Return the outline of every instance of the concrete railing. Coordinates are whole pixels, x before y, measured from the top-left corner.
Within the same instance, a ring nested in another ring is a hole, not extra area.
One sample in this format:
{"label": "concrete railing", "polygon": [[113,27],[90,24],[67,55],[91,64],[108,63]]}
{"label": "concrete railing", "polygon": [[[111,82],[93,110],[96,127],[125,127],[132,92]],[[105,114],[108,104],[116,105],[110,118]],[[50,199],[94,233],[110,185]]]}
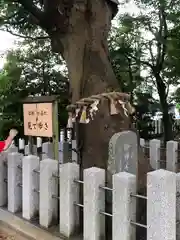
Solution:
{"label": "concrete railing", "polygon": [[[180,150],[178,150],[178,142],[176,141],[168,141],[165,148],[161,146],[161,141],[157,139],[153,139],[147,142],[142,137],[140,140],[140,145],[142,148],[144,152],[148,149],[150,163],[153,169],[158,169],[163,166],[165,166],[166,170],[173,171],[177,172],[178,167],[179,169],[178,159],[180,154]],[[63,138],[59,143],[59,159],[58,159],[60,163],[75,162],[77,163],[78,159],[77,149],[77,145],[76,140],[66,141]],[[52,158],[53,158],[53,144],[50,142],[46,142],[42,143],[42,139],[37,137],[37,141],[36,145],[33,145],[33,155],[40,155],[41,159]],[[19,139],[19,143],[17,147],[19,152],[23,153],[26,156],[30,154],[30,146],[24,144],[24,140],[23,139]],[[128,155],[127,150],[125,154],[126,155]],[[162,153],[163,151],[163,159],[162,156],[161,151]],[[40,151],[37,150],[40,149]],[[130,135],[129,138],[131,137]]]}
{"label": "concrete railing", "polygon": [[[64,163],[67,162],[68,159],[71,159],[72,162],[77,162],[77,147],[76,140],[66,141],[64,140],[59,142],[59,159],[57,159],[60,163]],[[51,142],[46,142],[42,143],[42,139],[38,137],[35,145],[33,143],[32,150],[33,155],[40,155],[41,157],[41,159],[49,158],[53,158],[54,154],[53,143]],[[24,139],[19,139],[17,147],[18,151],[22,153],[27,156],[28,155],[30,154],[30,146],[29,144],[25,145],[25,143]]]}
{"label": "concrete railing", "polygon": [[[177,193],[180,189],[180,175],[166,170],[156,170],[147,174],[147,196],[141,196],[136,194],[136,176],[127,172],[121,172],[117,173],[112,176],[112,188],[105,187],[105,170],[94,167],[84,170],[83,179],[80,180],[79,171],[79,166],[76,162],[58,165],[58,161],[48,158],[40,161],[38,157],[34,155],[24,156],[18,152],[2,153],[0,159],[0,207],[8,205],[8,211],[14,213],[22,211],[22,215],[24,219],[30,220],[39,215],[39,223],[42,227],[47,228],[53,224],[59,223],[59,232],[67,237],[72,236],[80,226],[79,207],[83,208],[84,218],[84,224],[83,235],[85,240],[97,240],[105,238],[105,216],[112,217],[112,240],[130,240],[135,239],[136,225],[140,227],[147,228],[147,240],[175,240],[178,229],[177,220],[180,220],[180,215],[178,209],[176,214],[176,209],[180,204],[180,200]],[[136,198],[144,198],[147,202],[147,226],[136,222]],[[112,213],[105,213],[105,191],[112,191]],[[79,197],[79,190],[81,183],[83,186],[83,202],[81,203]],[[59,205],[59,214],[58,211],[58,203]]]}
{"label": "concrete railing", "polygon": [[[97,240],[105,238],[105,217],[112,218],[112,239],[135,240],[136,226],[147,229],[147,239],[150,240],[175,240],[176,234],[180,238],[180,197],[180,173],[176,174],[178,163],[178,143],[174,141],[168,141],[166,148],[162,148],[160,140],[154,139],[147,145],[143,139],[140,139],[141,150],[145,152],[145,161],[149,160],[154,171],[147,174],[147,196],[141,196],[137,194],[136,189],[138,150],[139,145],[137,135],[133,132],[129,131],[113,134],[109,144],[109,157],[107,163],[107,173],[102,169],[94,167],[84,170],[83,179],[80,179],[79,172],[79,166],[77,163],[77,152],[72,150],[72,141],[69,143],[64,141],[60,151],[61,157],[59,161],[53,160],[53,150],[52,143],[48,142],[34,146],[34,155],[29,155],[27,150],[25,156],[20,148],[14,147],[9,148],[8,151],[0,154],[0,206],[7,206],[9,211],[13,213],[22,212],[23,218],[30,221],[38,216],[40,225],[47,229],[54,224],[59,224],[59,232],[68,238],[75,233],[80,226],[79,208],[82,208],[84,216],[83,233],[85,240]],[[136,222],[136,204],[137,198],[143,198],[147,203],[147,226]],[[105,196],[107,192],[112,192],[112,212],[105,212]],[[71,158],[69,163],[68,155],[64,155],[65,149],[65,144],[71,144],[69,150]],[[109,183],[112,182],[112,188],[105,186],[105,174]],[[79,192],[83,187],[83,202],[80,202]],[[161,163],[166,163],[166,170],[162,170]],[[76,142],[73,139],[75,147]]]}
{"label": "concrete railing", "polygon": [[148,143],[143,139],[141,137],[140,141],[140,145],[145,153],[146,150],[148,150],[149,154],[149,159],[151,166],[154,169],[158,169],[162,167],[160,166],[165,166],[166,170],[177,172],[180,166],[177,165],[179,165],[178,161],[180,153],[180,151],[178,148],[178,142],[176,141],[169,141],[166,143],[166,147],[162,147],[161,145],[161,141],[157,139],[153,139],[148,142]]}

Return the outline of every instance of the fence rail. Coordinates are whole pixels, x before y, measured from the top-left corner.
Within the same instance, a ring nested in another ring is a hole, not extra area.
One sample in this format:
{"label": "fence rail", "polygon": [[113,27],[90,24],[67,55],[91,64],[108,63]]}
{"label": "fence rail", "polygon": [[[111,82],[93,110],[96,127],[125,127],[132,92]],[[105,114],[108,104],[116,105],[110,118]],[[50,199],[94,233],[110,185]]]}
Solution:
{"label": "fence rail", "polygon": [[[121,235],[121,239],[128,240],[135,239],[135,227],[139,227],[147,229],[147,240],[176,239],[177,228],[177,221],[179,221],[179,214],[176,221],[176,206],[180,203],[180,199],[176,198],[178,186],[180,186],[180,175],[163,169],[153,171],[147,174],[147,196],[137,195],[136,188],[136,176],[126,172],[121,172],[117,173],[112,176],[112,188],[105,186],[105,170],[94,167],[84,170],[84,174],[83,181],[79,179],[79,165],[76,163],[70,163],[62,164],[60,168],[60,178],[58,178],[59,183],[51,179],[58,173],[58,166],[57,162],[50,159],[45,159],[40,162],[38,157],[34,155],[21,157],[19,153],[15,152],[7,154],[7,165],[1,164],[8,177],[7,183],[0,182],[0,206],[8,205],[8,210],[13,213],[19,212],[21,209],[23,218],[30,220],[35,219],[39,214],[39,224],[43,227],[48,228],[56,220],[59,224],[59,230],[64,236],[69,237],[73,234],[80,225],[79,216],[79,212],[72,209],[79,207],[83,209],[84,221],[84,227],[83,231],[84,239],[92,240],[93,239],[98,240],[100,235],[105,237],[105,217],[112,217],[112,240],[118,240]],[[136,200],[138,197],[147,201],[147,225],[140,222],[136,222]],[[112,191],[112,213],[105,212],[105,191]],[[81,184],[83,184],[83,203],[79,203],[79,189]],[[57,215],[58,203],[60,207],[60,215]],[[37,171],[36,169],[40,169],[39,174],[34,178]],[[58,185],[60,192],[58,196]],[[22,165],[22,170],[18,167]]]}
{"label": "fence rail", "polygon": [[[17,143],[13,142],[11,148],[14,148],[26,156],[31,155],[29,154],[39,155],[41,159],[48,158],[54,158],[53,147],[53,143],[49,141],[47,142],[43,142],[43,139],[39,137],[35,138],[34,137],[35,143],[31,147],[29,141],[26,145],[25,143],[25,139],[20,138]],[[76,139],[73,139],[73,135],[72,131],[68,129],[65,129],[60,131],[59,145],[59,159],[56,159],[61,163],[73,162],[77,162],[78,160],[77,142]],[[32,152],[30,151],[32,148]]]}
{"label": "fence rail", "polygon": [[[7,205],[8,211],[15,213],[22,211],[22,217],[27,220],[31,221],[39,216],[39,225],[47,229],[54,223],[59,225],[59,233],[68,238],[77,232],[81,225],[79,210],[83,211],[83,237],[87,240],[93,240],[106,239],[105,222],[106,219],[112,219],[112,240],[129,240],[136,239],[136,227],[147,230],[147,240],[180,240],[180,210],[179,212],[180,200],[179,196],[180,190],[180,173],[178,173],[179,155],[178,142],[174,141],[167,142],[166,148],[161,147],[161,141],[156,139],[151,140],[147,145],[144,139],[140,139],[140,146],[144,155],[144,161],[149,161],[151,166],[154,170],[147,173],[147,196],[138,193],[137,188],[137,178],[133,164],[137,150],[137,137],[134,132],[127,131],[115,136],[116,141],[110,141],[109,149],[111,149],[109,155],[114,161],[118,161],[120,168],[112,173],[111,185],[106,185],[106,170],[95,167],[88,168],[83,171],[83,178],[80,178],[80,167],[73,157],[72,147],[68,147],[71,156],[71,160],[64,157],[60,164],[52,159],[52,143],[48,142],[34,146],[34,150],[39,146],[42,150],[42,159],[40,160],[38,153],[31,155],[24,155],[18,152],[18,148],[13,146],[6,152],[0,154],[0,207]],[[147,223],[136,220],[138,210],[136,204],[139,199],[147,204]],[[112,212],[108,211],[105,206],[106,195],[112,195]],[[127,169],[123,168],[124,158],[132,166]],[[82,203],[79,192],[83,192]],[[62,147],[61,155],[65,149]],[[73,139],[68,144],[72,145]],[[62,143],[67,145],[67,140]],[[24,146],[24,150],[28,147]],[[129,142],[130,147],[127,146]]]}
{"label": "fence rail", "polygon": [[[148,130],[148,134],[146,135],[153,136],[159,136],[163,134],[164,132],[163,124],[162,119],[155,119],[150,122],[147,122],[147,126],[152,128],[150,129],[152,130]],[[176,135],[176,133],[178,130],[179,127],[180,129],[180,119],[176,119],[173,124],[172,126],[172,130]],[[139,130],[141,134],[141,129],[139,129]]]}

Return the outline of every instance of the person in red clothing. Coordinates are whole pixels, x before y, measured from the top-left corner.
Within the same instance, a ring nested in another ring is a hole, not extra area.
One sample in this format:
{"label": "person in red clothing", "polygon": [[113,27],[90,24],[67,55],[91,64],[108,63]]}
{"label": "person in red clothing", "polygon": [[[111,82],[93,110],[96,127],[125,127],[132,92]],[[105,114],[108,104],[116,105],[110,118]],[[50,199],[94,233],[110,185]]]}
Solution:
{"label": "person in red clothing", "polygon": [[12,143],[13,140],[16,135],[17,135],[18,131],[14,129],[11,129],[9,133],[9,135],[6,140],[2,141],[0,141],[0,153],[8,149]]}

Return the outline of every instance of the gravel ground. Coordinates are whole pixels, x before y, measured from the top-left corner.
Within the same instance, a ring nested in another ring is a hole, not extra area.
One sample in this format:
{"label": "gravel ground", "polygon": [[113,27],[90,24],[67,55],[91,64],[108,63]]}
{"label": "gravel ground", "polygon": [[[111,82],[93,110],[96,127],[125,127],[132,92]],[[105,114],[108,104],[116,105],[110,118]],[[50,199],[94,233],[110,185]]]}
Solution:
{"label": "gravel ground", "polygon": [[8,229],[8,231],[2,231],[0,228],[0,240],[27,240],[28,238],[23,237],[23,236],[16,232],[12,230]]}
{"label": "gravel ground", "polygon": [[18,239],[14,236],[5,234],[6,233],[0,233],[0,240],[13,240]]}

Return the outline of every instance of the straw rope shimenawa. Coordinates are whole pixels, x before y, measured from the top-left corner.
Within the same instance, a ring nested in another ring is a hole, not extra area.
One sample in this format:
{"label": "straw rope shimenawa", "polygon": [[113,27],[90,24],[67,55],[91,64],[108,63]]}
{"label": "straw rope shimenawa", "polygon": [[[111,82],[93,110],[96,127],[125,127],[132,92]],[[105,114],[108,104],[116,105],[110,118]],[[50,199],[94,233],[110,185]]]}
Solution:
{"label": "straw rope shimenawa", "polygon": [[67,107],[67,111],[70,113],[74,112],[76,109],[80,109],[86,107],[91,107],[91,105],[97,101],[98,101],[99,104],[103,99],[107,99],[111,101],[109,102],[118,102],[119,106],[120,104],[124,112],[125,113],[131,115],[135,112],[135,110],[133,106],[129,103],[130,98],[129,94],[117,92],[111,92],[107,93],[103,93],[91,96],[86,98],[83,98],[79,100],[74,104],[68,105]]}

